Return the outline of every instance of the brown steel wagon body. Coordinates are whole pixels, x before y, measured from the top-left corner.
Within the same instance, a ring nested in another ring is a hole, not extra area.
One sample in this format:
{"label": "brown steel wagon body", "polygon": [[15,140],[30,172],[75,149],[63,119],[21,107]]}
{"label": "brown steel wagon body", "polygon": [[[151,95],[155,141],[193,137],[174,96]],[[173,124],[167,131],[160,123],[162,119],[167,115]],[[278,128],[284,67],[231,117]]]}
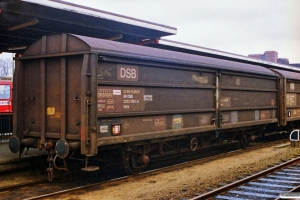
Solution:
{"label": "brown steel wagon body", "polygon": [[[171,141],[187,141],[186,148],[190,150],[210,146],[213,140],[220,138],[234,139],[237,135],[242,143],[246,143],[246,132],[256,133],[268,126],[278,127],[279,103],[279,94],[278,90],[279,80],[278,75],[270,70],[259,66],[194,55],[87,37],[67,34],[57,34],[43,37],[28,48],[22,57],[16,59],[16,69],[14,77],[14,135],[9,144],[12,151],[22,153],[23,149],[27,147],[45,149],[62,159],[66,159],[71,152],[76,151],[87,157],[96,156],[101,151],[115,148],[121,150],[124,166],[131,173],[139,172],[149,161],[148,154],[156,148],[161,154],[164,146],[175,149]],[[97,168],[90,169],[87,164],[83,170],[92,170]]]}
{"label": "brown steel wagon body", "polygon": [[279,87],[280,89],[279,93],[280,111],[279,120],[280,120],[279,124],[282,126],[287,126],[288,132],[289,132],[300,127],[300,74],[295,72],[286,71],[282,70],[274,69],[273,71],[279,75],[280,79],[280,83]]}

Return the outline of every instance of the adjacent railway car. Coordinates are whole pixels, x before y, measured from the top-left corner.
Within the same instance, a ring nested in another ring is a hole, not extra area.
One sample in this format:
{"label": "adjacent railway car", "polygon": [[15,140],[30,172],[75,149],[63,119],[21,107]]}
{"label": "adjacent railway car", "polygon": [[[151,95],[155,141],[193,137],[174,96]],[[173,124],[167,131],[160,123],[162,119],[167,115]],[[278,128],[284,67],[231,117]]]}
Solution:
{"label": "adjacent railway car", "polygon": [[13,77],[4,76],[0,76],[0,140],[7,140],[9,135],[12,133],[12,99]]}
{"label": "adjacent railway car", "polygon": [[28,48],[21,58],[16,58],[16,66],[14,78],[14,135],[8,143],[12,152],[21,154],[25,147],[44,149],[49,151],[49,177],[51,181],[56,159],[63,159],[67,170],[68,156],[75,151],[86,157],[85,166],[81,169],[87,171],[98,170],[97,166],[90,166],[88,161],[101,152],[118,149],[125,168],[130,174],[138,173],[149,163],[149,156],[152,152],[163,153],[166,148],[178,151],[183,149],[192,151],[209,146],[214,142],[219,142],[225,139],[230,141],[238,138],[244,147],[253,135],[260,134],[268,127],[273,130],[279,126],[280,106],[279,86],[280,82],[280,75],[263,67],[184,53],[74,35],[66,34],[58,34],[43,37]]}
{"label": "adjacent railway car", "polygon": [[279,85],[280,90],[279,95],[280,103],[279,108],[280,106],[280,113],[279,118],[281,127],[282,126],[286,126],[288,130],[288,132],[290,132],[294,129],[299,129],[300,125],[300,74],[298,73],[280,70],[275,70],[274,68],[274,72],[278,74],[280,77],[280,87]]}

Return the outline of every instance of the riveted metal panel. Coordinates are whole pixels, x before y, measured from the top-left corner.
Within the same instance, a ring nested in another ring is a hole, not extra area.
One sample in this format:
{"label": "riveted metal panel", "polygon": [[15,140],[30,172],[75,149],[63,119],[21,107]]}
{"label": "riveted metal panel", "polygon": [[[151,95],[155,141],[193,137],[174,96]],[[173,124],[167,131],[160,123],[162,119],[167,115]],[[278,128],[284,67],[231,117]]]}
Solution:
{"label": "riveted metal panel", "polygon": [[296,102],[297,102],[296,105],[299,106],[300,106],[300,94],[297,94],[297,95],[296,99],[297,97]]}
{"label": "riveted metal panel", "polygon": [[152,85],[169,86],[201,86],[214,87],[214,73],[210,73],[205,71],[193,71],[189,70],[164,68],[160,67],[129,64],[99,62],[98,66],[97,71],[98,82],[102,84],[106,83],[109,84],[116,83],[114,82],[119,81],[119,85],[125,82],[130,82],[138,84]]}
{"label": "riveted metal panel", "polygon": [[222,124],[229,123],[231,123],[231,113],[229,112],[222,112]]}
{"label": "riveted metal panel", "polygon": [[239,111],[238,114],[238,121],[241,122],[250,121],[254,121],[255,119],[255,111],[251,110],[250,111],[248,110],[246,111]]}
{"label": "riveted metal panel", "polygon": [[79,79],[81,72],[81,67],[83,60],[83,56],[72,56],[67,59],[67,78],[66,76],[67,84],[66,82],[67,88],[67,98],[66,103],[67,101],[67,133],[70,134],[79,135],[80,131],[81,117],[81,109],[80,105],[83,101],[80,96],[80,85],[82,84],[82,80]]}
{"label": "riveted metal panel", "polygon": [[[100,118],[98,120],[99,127],[98,128],[98,137],[102,137],[111,136],[111,130],[112,124],[117,124],[115,123],[121,124],[121,134],[123,135],[140,134],[152,132],[157,132],[167,130],[174,130],[178,129],[198,127],[211,126],[213,125],[213,118],[214,112],[209,113],[197,113],[185,114],[165,115],[143,116],[132,117]],[[159,133],[156,134],[160,135]]]}
{"label": "riveted metal panel", "polygon": [[273,112],[270,110],[261,110],[260,113],[260,119],[264,120],[265,119],[271,119],[272,117]]}
{"label": "riveted metal panel", "polygon": [[20,97],[25,99],[25,103],[24,105],[20,104],[17,106],[24,106],[24,111],[25,127],[31,131],[36,131],[40,132],[41,126],[41,109],[40,105],[41,101],[40,94],[40,85],[41,87],[40,80],[40,60],[33,60],[35,61],[30,61],[23,65],[24,73],[24,83],[17,83],[20,84],[24,84],[25,88],[24,92],[24,96]]}
{"label": "riveted metal panel", "polygon": [[[222,122],[225,126],[223,127],[231,127],[246,126],[244,125],[237,125],[240,124],[249,123],[249,125],[261,124],[261,121],[269,120],[276,121],[276,112],[278,101],[278,91],[277,86],[278,84],[277,79],[272,79],[260,76],[250,76],[234,74],[222,74],[221,94]],[[266,110],[266,108],[273,108],[270,110]]]}
{"label": "riveted metal panel", "polygon": [[181,68],[169,66],[150,64],[145,65],[139,64],[125,64],[102,61],[100,59],[97,70],[98,86],[98,115],[99,131],[98,136],[103,137],[111,135],[110,127],[114,120],[118,119],[121,124],[121,135],[140,134],[158,131],[168,131],[190,128],[211,126],[213,130],[213,120],[215,112],[215,72],[204,70],[189,70]]}
{"label": "riveted metal panel", "polygon": [[[168,68],[149,65],[147,66],[143,65],[115,63],[103,62],[99,62],[97,71],[98,83],[98,117],[102,118],[106,116],[110,113],[110,115],[114,113],[118,116],[122,113],[124,117],[127,113],[133,115],[133,112],[139,112],[144,115],[156,113],[175,113],[194,112],[207,109],[214,110],[214,73],[206,71],[196,71],[173,68]],[[179,128],[184,126],[179,123],[175,123],[172,118],[170,122],[171,130],[173,126]],[[203,116],[202,123],[207,124],[212,123],[211,118],[206,120]],[[129,84],[133,86],[119,86],[125,84]],[[198,124],[200,119],[196,118]],[[199,124],[194,125],[199,127]]]}
{"label": "riveted metal panel", "polygon": [[246,122],[264,120],[271,119],[275,119],[276,117],[276,110],[274,109],[270,110],[244,110],[227,112],[223,112],[222,115],[223,118],[222,123],[225,124],[231,123]]}
{"label": "riveted metal panel", "polygon": [[232,109],[240,107],[247,108],[256,107],[273,106],[277,106],[277,93],[275,92],[270,92],[250,91],[240,91],[226,90],[222,90],[222,95],[221,99],[223,99],[223,104],[220,106],[223,108],[230,108]]}
{"label": "riveted metal panel", "polygon": [[[214,113],[202,113],[200,114],[196,114],[196,118],[194,115],[190,115],[190,119],[185,123],[188,127],[197,126],[197,124],[196,120],[193,124],[192,122],[196,119],[198,118],[199,121],[198,122],[199,124],[198,125],[201,126],[212,125],[214,124],[213,120],[214,116]],[[191,123],[191,125],[188,125],[189,124]]]}
{"label": "riveted metal panel", "polygon": [[46,72],[47,76],[46,83],[46,96],[47,98],[46,103],[46,107],[47,111],[51,109],[55,112],[47,112],[46,122],[46,132],[55,133],[60,133],[61,123],[61,101],[60,97],[61,93],[61,84],[62,84],[60,80],[61,76],[60,75],[61,71],[60,66],[60,59],[58,58],[54,58],[50,59],[46,59]]}
{"label": "riveted metal panel", "polygon": [[290,82],[290,92],[292,90],[296,92],[300,92],[300,82],[299,81],[297,82]]}
{"label": "riveted metal panel", "polygon": [[224,88],[228,87],[230,88],[234,88],[239,89],[237,88],[253,89],[264,90],[271,89],[275,89],[276,91],[276,81],[273,80],[275,79],[270,79],[259,77],[247,76],[239,75],[223,74],[222,77],[222,82],[221,87]]}
{"label": "riveted metal panel", "polygon": [[297,109],[293,109],[289,110],[291,111],[291,116],[289,117],[300,117],[300,109],[299,108]]}
{"label": "riveted metal panel", "polygon": [[98,86],[98,115],[108,113],[145,111],[144,112],[162,111],[160,112],[175,111],[180,111],[182,112],[191,110],[204,109],[214,109],[214,91],[205,89],[195,89],[171,88],[143,87],[128,87],[106,86]]}

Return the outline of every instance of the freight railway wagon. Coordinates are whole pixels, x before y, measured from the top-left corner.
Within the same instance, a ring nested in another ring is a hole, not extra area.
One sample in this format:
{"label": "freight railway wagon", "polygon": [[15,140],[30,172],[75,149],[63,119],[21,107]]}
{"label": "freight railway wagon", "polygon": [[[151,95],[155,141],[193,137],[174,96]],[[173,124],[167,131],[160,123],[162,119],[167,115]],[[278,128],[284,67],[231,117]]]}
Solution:
{"label": "freight railway wagon", "polygon": [[292,131],[294,129],[299,129],[300,127],[300,73],[291,72],[287,71],[279,70],[272,70],[277,74],[278,74],[280,78],[279,88],[279,99],[280,104],[279,109],[280,107],[279,114],[279,121],[280,119],[279,125],[287,128],[288,132]]}
{"label": "freight railway wagon", "polygon": [[[89,166],[89,160],[97,158],[102,152],[119,151],[125,169],[132,174],[139,173],[149,163],[149,154],[160,153],[169,150],[181,151],[188,150],[192,151],[209,146],[216,141],[239,139],[244,146],[252,136],[270,128],[274,131],[280,124],[280,97],[279,92],[280,80],[286,83],[286,78],[263,67],[153,48],[67,34],[58,34],[43,37],[28,48],[22,57],[16,59],[16,69],[14,79],[14,135],[8,143],[12,152],[21,154],[26,147],[45,149],[49,151],[49,166],[48,170],[49,180],[53,178],[53,166],[57,168],[56,159],[63,159],[64,167],[59,169],[67,170],[70,157],[75,151],[86,158],[82,170],[90,171],[97,170],[98,166]],[[292,117],[295,110],[299,120],[298,110],[294,108],[300,105],[299,101],[294,102],[300,90],[299,84],[295,82],[290,94],[290,102],[294,107],[290,108]]]}
{"label": "freight railway wagon", "polygon": [[11,133],[12,131],[12,93],[13,77],[1,76],[0,77],[0,140],[6,140]]}

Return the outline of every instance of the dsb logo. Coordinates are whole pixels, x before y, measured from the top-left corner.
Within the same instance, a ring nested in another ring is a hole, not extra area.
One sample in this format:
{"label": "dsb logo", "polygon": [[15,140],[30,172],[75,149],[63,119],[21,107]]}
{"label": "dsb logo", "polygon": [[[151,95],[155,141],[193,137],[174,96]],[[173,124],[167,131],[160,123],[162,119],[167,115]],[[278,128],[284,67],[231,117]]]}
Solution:
{"label": "dsb logo", "polygon": [[124,77],[129,78],[135,79],[136,77],[136,69],[126,68],[127,69],[123,68],[120,68],[120,74],[121,78],[126,78]]}
{"label": "dsb logo", "polygon": [[117,78],[118,80],[129,81],[138,81],[138,68],[137,66],[123,65],[118,65],[117,68]]}

